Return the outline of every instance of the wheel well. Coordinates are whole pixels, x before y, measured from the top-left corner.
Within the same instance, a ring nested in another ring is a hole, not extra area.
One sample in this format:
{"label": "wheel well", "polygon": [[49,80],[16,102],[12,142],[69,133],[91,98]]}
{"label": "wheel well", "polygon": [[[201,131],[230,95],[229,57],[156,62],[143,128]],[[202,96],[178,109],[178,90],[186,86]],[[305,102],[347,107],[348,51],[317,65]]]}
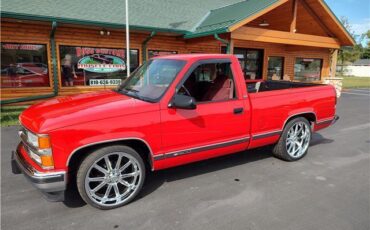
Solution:
{"label": "wheel well", "polygon": [[313,113],[304,113],[300,114],[294,115],[288,119],[285,123],[283,129],[287,123],[293,119],[297,118],[298,117],[303,117],[307,119],[311,124],[311,127],[313,123],[316,122],[316,115]]}
{"label": "wheel well", "polygon": [[151,151],[147,145],[147,144],[140,140],[123,140],[119,141],[114,141],[106,143],[98,143],[94,145],[87,146],[78,150],[75,152],[73,154],[68,162],[69,174],[71,174],[75,173],[78,169],[80,164],[88,154],[97,149],[100,148],[113,145],[124,145],[133,148],[141,156],[145,163],[149,168],[152,168],[152,164]]}

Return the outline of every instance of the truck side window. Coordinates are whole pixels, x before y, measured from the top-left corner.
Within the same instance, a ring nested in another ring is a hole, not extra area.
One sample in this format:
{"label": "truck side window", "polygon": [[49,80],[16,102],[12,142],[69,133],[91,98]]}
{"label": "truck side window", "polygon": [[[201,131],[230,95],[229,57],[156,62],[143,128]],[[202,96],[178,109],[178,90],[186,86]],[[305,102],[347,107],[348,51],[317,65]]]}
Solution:
{"label": "truck side window", "polygon": [[232,73],[230,63],[214,63],[210,64],[203,64],[199,66],[195,69],[184,83],[182,87],[179,89],[178,94],[182,94],[187,95],[194,97],[197,102],[222,101],[234,99],[236,98],[234,77]]}

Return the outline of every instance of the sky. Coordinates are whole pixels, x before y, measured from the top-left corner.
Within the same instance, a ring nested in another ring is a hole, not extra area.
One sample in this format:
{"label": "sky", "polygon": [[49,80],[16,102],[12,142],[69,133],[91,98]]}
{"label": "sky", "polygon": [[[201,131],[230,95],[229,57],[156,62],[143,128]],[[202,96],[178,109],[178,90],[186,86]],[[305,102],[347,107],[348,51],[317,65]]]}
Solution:
{"label": "sky", "polygon": [[349,22],[351,25],[352,29],[355,33],[357,35],[364,33],[368,30],[370,30],[370,0],[325,0],[328,5],[338,18],[343,16],[347,17]]}

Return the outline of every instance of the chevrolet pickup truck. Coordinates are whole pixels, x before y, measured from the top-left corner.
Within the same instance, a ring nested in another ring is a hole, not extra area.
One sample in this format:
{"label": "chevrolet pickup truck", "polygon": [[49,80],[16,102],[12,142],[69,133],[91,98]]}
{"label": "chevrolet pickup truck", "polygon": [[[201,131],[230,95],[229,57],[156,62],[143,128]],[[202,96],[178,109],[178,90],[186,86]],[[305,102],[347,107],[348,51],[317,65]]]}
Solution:
{"label": "chevrolet pickup truck", "polygon": [[159,170],[272,144],[272,155],[289,162],[298,160],[307,155],[312,133],[329,126],[337,120],[336,112],[336,95],[334,87],[328,85],[281,81],[245,81],[237,58],[233,55],[213,54],[190,54],[160,57],[149,60],[140,67],[116,89],[56,98],[35,104],[24,111],[20,116],[21,129],[19,133],[21,142],[12,154],[12,169],[15,174],[23,173],[35,187],[42,191],[50,200],[63,200],[68,185],[74,184],[84,201],[99,209],[111,209],[127,204],[135,198],[143,187],[146,174],[152,170]]}

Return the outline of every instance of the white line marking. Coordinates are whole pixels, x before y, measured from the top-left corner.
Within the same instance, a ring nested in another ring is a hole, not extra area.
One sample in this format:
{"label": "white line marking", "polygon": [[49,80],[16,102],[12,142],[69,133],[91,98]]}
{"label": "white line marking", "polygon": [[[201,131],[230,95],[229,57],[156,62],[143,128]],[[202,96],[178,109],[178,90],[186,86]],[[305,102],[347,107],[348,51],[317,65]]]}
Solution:
{"label": "white line marking", "polygon": [[368,96],[370,96],[370,94],[366,94],[354,93],[346,92],[342,92],[342,94],[346,94],[355,95]]}
{"label": "white line marking", "polygon": [[370,128],[370,123],[364,123],[366,124],[362,124],[346,128],[341,129],[341,131],[347,131],[360,130]]}
{"label": "white line marking", "polygon": [[[365,91],[370,92],[370,88],[349,88],[345,90],[352,91]],[[369,81],[370,83],[370,78]]]}
{"label": "white line marking", "polygon": [[369,90],[365,89],[350,89],[347,91],[351,91],[349,92],[354,91],[366,92],[370,93],[370,88]]}

